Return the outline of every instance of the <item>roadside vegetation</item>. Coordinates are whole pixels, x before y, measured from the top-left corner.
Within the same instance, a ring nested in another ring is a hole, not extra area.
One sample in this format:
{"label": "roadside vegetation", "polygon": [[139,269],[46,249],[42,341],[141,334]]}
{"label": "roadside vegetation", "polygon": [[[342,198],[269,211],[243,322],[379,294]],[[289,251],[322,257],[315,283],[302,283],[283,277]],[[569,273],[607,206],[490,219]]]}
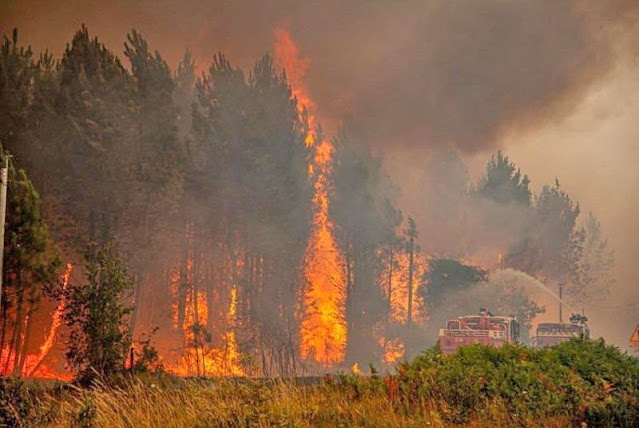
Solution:
{"label": "roadside vegetation", "polygon": [[347,374],[329,375],[314,382],[244,379],[183,379],[160,373],[142,373],[133,377],[121,375],[96,381],[88,388],[60,383],[45,384],[34,381],[3,381],[0,398],[2,405],[0,425],[14,426],[87,427],[134,427],[349,426],[400,426],[409,427],[442,426],[515,426],[545,427],[586,426],[634,427],[639,425],[639,361],[600,341],[575,340],[552,348],[540,350],[509,346],[499,349],[471,345],[450,356],[442,356],[435,348],[425,351],[412,361],[401,363],[394,374],[381,374],[372,369],[369,376]]}

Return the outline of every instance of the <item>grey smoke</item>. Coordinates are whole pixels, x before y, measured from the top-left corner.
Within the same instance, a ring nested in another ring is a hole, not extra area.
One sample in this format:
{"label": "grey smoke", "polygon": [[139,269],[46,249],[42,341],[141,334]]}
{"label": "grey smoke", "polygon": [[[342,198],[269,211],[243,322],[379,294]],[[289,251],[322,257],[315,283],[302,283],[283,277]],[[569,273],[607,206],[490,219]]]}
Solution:
{"label": "grey smoke", "polygon": [[112,48],[118,52],[127,31],[135,27],[148,39],[151,47],[160,50],[174,66],[188,45],[203,70],[216,51],[225,51],[233,62],[245,67],[270,48],[274,27],[286,27],[312,62],[308,78],[310,88],[329,129],[334,128],[343,115],[352,113],[359,133],[374,146],[382,148],[453,144],[467,153],[495,146],[498,134],[511,124],[526,125],[544,119],[557,119],[570,111],[588,86],[604,75],[615,62],[614,45],[621,29],[636,15],[638,3],[625,0],[597,1],[593,0],[483,1],[439,0],[425,1],[310,1],[278,0],[267,2],[239,1],[162,1],[114,2],[65,0],[52,7],[31,1],[7,1],[6,12],[0,18],[0,29],[7,31],[14,26],[20,26],[25,41],[34,43],[37,49],[62,50],[76,28],[84,22]]}

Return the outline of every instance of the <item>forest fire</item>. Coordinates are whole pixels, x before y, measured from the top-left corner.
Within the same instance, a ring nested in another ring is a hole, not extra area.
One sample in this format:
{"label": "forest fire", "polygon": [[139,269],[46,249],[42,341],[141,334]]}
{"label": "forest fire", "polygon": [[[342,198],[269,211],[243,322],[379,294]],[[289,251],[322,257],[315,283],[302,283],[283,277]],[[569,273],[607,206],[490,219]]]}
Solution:
{"label": "forest fire", "polygon": [[344,275],[342,269],[342,256],[333,234],[333,225],[329,217],[329,203],[330,175],[332,164],[333,145],[326,139],[315,139],[316,121],[314,114],[315,105],[303,80],[310,61],[299,56],[298,49],[288,32],[278,28],[275,32],[276,40],[274,48],[276,57],[284,66],[301,114],[308,113],[309,129],[305,142],[314,149],[314,156],[308,171],[314,180],[313,217],[312,230],[305,257],[304,276],[309,285],[303,296],[304,313],[301,325],[300,355],[304,359],[310,359],[327,366],[341,362],[344,356],[347,334],[346,325],[342,309],[345,301],[344,288]]}
{"label": "forest fire", "polygon": [[[208,303],[214,301],[224,306],[225,302],[217,302],[218,295],[208,296],[213,290],[201,290],[195,285],[196,279],[195,266],[200,263],[193,258],[193,237],[191,232],[186,240],[189,244],[191,256],[186,260],[185,269],[175,269],[171,276],[172,304],[172,328],[179,331],[183,341],[183,346],[180,350],[168,352],[161,357],[162,364],[167,371],[180,376],[243,376],[247,375],[240,362],[240,354],[235,331],[237,315],[237,285],[231,284],[224,322],[218,322]],[[180,309],[180,288],[184,293],[184,307]],[[209,325],[214,331],[209,331]]]}
{"label": "forest fire", "polygon": [[[61,375],[50,371],[43,366],[43,362],[51,350],[56,340],[56,334],[62,322],[63,313],[66,301],[63,293],[62,296],[53,314],[51,327],[47,335],[43,344],[40,348],[40,353],[37,357],[33,365],[25,364],[25,370],[28,376],[35,377],[48,377],[59,378]],[[62,293],[68,287],[73,266],[70,263],[66,265],[66,269],[62,279]]]}
{"label": "forest fire", "polygon": [[[324,58],[315,54],[313,41],[295,24],[295,33],[271,26],[272,49],[247,68],[244,54],[239,67],[221,51],[207,64],[195,64],[188,49],[177,64],[149,48],[150,44],[136,31],[127,33],[123,56],[97,41],[85,26],[77,31],[55,67],[39,62],[18,41],[17,34],[5,39],[0,64],[23,64],[25,88],[19,88],[24,124],[14,124],[17,139],[8,145],[17,169],[11,171],[5,259],[0,366],[6,375],[66,378],[61,353],[78,381],[93,377],[97,366],[105,377],[124,371],[163,371],[180,376],[294,377],[381,365],[386,369],[436,343],[434,331],[445,311],[463,312],[483,298],[527,319],[540,312],[530,293],[500,272],[511,269],[565,288],[562,299],[584,299],[612,266],[596,219],[581,225],[578,205],[557,182],[535,195],[528,177],[499,150],[476,181],[452,143],[449,154],[426,153],[414,177],[424,188],[403,193],[387,168],[404,160],[387,158],[385,147],[373,145],[376,126],[362,126],[363,103],[354,101],[348,115],[338,120],[350,90],[328,90]],[[60,269],[60,251],[84,259],[84,268],[68,269]],[[56,153],[56,165],[29,157],[44,147]],[[387,86],[372,76],[350,84],[352,92],[369,85]],[[339,60],[332,65],[334,78],[342,77]],[[51,145],[42,135],[60,135]]]}
{"label": "forest fire", "polygon": [[328,216],[328,182],[327,177],[332,147],[327,140],[316,145],[316,154],[314,160],[317,170],[314,201],[315,205],[314,226],[305,262],[305,276],[310,286],[304,297],[305,306],[304,311],[305,315],[301,327],[301,358],[311,358],[325,366],[341,362],[344,356],[347,331],[342,311],[344,300],[344,278],[341,266],[341,255],[332,233],[332,225]]}
{"label": "forest fire", "polygon": [[[409,308],[408,305],[408,287],[409,255],[405,253],[400,253],[395,256],[394,260],[395,264],[389,279],[389,267],[382,274],[385,280],[383,283],[388,287],[384,290],[389,302],[390,309],[389,314],[391,321],[401,323],[407,322]],[[417,253],[414,262],[413,296],[414,302],[411,317],[415,320],[421,320],[424,316],[424,303],[418,292],[420,281],[427,269],[428,265],[428,260],[426,256]]]}
{"label": "forest fire", "polygon": [[[34,0],[11,1],[0,13],[0,426],[174,427],[211,426],[639,426],[639,362],[625,346],[639,347],[639,270],[635,270],[639,170],[636,165],[639,104],[636,58],[639,50],[639,1],[483,2],[426,1],[282,2],[167,0],[159,8],[148,2],[79,2],[54,8]],[[637,325],[629,345],[626,334]]]}
{"label": "forest fire", "polygon": [[[20,375],[23,376],[48,379],[71,380],[73,376],[68,372],[54,369],[52,365],[47,364],[46,360],[50,353],[56,342],[58,331],[62,323],[64,310],[66,301],[63,292],[56,306],[51,317],[51,324],[45,336],[44,341],[40,346],[37,352],[27,353],[22,364]],[[0,360],[0,367],[3,373],[15,373],[16,367],[16,357],[9,346],[5,346],[2,350],[2,357]],[[68,287],[73,266],[69,262],[66,266],[65,272],[60,279],[61,289],[63,291]],[[25,326],[29,321],[28,315],[25,319]]]}
{"label": "forest fire", "polygon": [[411,321],[418,323],[425,321],[425,307],[423,299],[418,292],[421,281],[428,268],[428,258],[421,254],[416,254],[413,263],[412,297],[413,303],[409,308],[409,285],[410,255],[404,252],[397,252],[382,272],[380,282],[383,286],[383,291],[387,300],[389,332],[378,340],[383,351],[383,361],[391,366],[405,355],[405,339],[392,333],[392,326],[406,326],[410,314]]}

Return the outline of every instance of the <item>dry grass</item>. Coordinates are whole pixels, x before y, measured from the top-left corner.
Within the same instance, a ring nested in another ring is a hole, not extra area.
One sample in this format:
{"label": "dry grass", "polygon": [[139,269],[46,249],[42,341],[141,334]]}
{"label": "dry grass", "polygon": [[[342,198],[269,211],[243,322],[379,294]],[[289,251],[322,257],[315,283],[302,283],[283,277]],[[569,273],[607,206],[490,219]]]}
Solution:
{"label": "dry grass", "polygon": [[498,349],[475,346],[465,347],[452,356],[442,356],[434,349],[425,351],[411,362],[401,363],[393,375],[382,377],[371,368],[371,376],[339,375],[304,385],[280,381],[200,379],[184,379],[160,373],[111,378],[110,385],[100,384],[88,389],[37,382],[26,384],[10,380],[0,382],[0,421],[19,426],[76,427],[264,427],[439,427],[455,423],[470,427],[564,427],[575,426],[636,427],[639,420],[639,361],[600,341],[575,340],[556,347],[540,350],[508,346]]}
{"label": "dry grass", "polygon": [[[446,427],[440,416],[446,409],[436,404],[424,402],[407,409],[391,402],[385,392],[322,383],[304,386],[278,382],[268,383],[247,381],[203,381],[154,378],[145,380],[137,379],[127,381],[118,387],[99,386],[90,390],[76,389],[41,394],[35,416],[39,425],[51,427],[281,427],[351,427]],[[497,405],[488,409],[492,426],[512,426],[513,422]],[[525,426],[566,426],[565,420],[550,421],[520,421]],[[472,420],[467,426],[487,426],[482,421]]]}

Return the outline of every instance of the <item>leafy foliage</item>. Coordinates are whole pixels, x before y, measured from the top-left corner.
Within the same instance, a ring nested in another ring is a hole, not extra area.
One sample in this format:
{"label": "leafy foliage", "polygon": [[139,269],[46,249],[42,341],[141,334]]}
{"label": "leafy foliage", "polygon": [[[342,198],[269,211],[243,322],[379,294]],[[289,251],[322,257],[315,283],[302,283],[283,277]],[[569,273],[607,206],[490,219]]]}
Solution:
{"label": "leafy foliage", "polygon": [[30,348],[30,334],[34,323],[33,316],[43,295],[51,295],[55,293],[57,275],[60,265],[57,248],[49,238],[49,230],[42,215],[41,198],[23,169],[17,170],[11,163],[8,173],[9,177],[3,273],[2,306],[2,329],[0,340],[3,350],[7,350],[4,361],[6,365],[2,369],[6,372],[10,370],[9,362],[13,362],[12,371],[19,376],[22,372],[27,352]]}
{"label": "leafy foliage", "polygon": [[123,305],[123,298],[131,289],[132,283],[120,259],[111,245],[101,248],[91,248],[87,251],[86,260],[87,284],[71,284],[66,291],[67,303],[65,309],[64,319],[71,332],[67,342],[68,348],[67,357],[79,380],[86,383],[97,377],[107,378],[124,369],[124,364],[131,341],[126,317],[132,309]]}
{"label": "leafy foliage", "polygon": [[444,296],[466,289],[477,283],[485,281],[487,277],[487,272],[479,267],[466,265],[456,260],[446,259],[432,259],[429,268],[425,275],[424,281],[428,286],[421,289],[425,300],[430,308],[435,308],[440,305]]}
{"label": "leafy foliage", "polygon": [[609,248],[608,241],[605,237],[600,223],[593,214],[589,213],[581,232],[583,239],[581,256],[578,262],[577,280],[569,284],[568,293],[573,301],[582,305],[587,302],[591,302],[598,298],[606,297],[616,283],[614,276],[614,252]]}
{"label": "leafy foliage", "polygon": [[467,423],[473,415],[486,421],[491,419],[491,406],[503,407],[513,422],[560,416],[566,416],[574,426],[582,422],[595,426],[635,426],[639,421],[639,361],[600,341],[587,341],[575,339],[556,347],[537,350],[521,347],[505,346],[500,349],[475,345],[464,347],[452,356],[443,356],[435,349],[428,350],[412,361],[401,364],[395,377],[399,384],[399,403],[409,409],[424,399],[437,403],[445,419],[452,423]]}
{"label": "leafy foliage", "polygon": [[529,205],[532,193],[529,188],[530,180],[527,175],[522,176],[520,170],[499,150],[496,155],[492,156],[491,161],[487,164],[486,175],[481,179],[475,192],[480,196],[502,204],[511,203]]}
{"label": "leafy foliage", "polygon": [[[36,58],[30,48],[20,45],[16,31],[3,39],[0,55],[0,138],[42,193],[42,202],[29,195],[36,191],[26,186],[17,190],[29,205],[10,227],[36,245],[44,239],[44,215],[57,242],[70,254],[90,243],[116,243],[134,282],[132,299],[137,303],[130,316],[131,334],[138,337],[143,327],[155,326],[188,348],[228,349],[228,336],[237,340],[240,354],[260,363],[265,375],[295,371],[299,346],[300,299],[306,286],[301,270],[313,218],[313,147],[304,143],[309,132],[322,141],[321,128],[311,129],[285,74],[268,54],[244,71],[219,52],[201,77],[188,50],[174,74],[163,57],[134,29],[127,35],[122,57],[130,67],[82,25],[57,61],[48,51]],[[613,283],[610,271],[613,259],[594,220],[578,228],[579,205],[557,183],[533,197],[528,177],[500,150],[488,162],[485,176],[469,191],[467,170],[454,150],[439,155],[426,167],[433,177],[416,198],[428,198],[428,218],[420,223],[422,242],[418,242],[418,224],[409,217],[407,231],[398,230],[403,218],[396,206],[398,192],[384,172],[382,159],[345,126],[334,142],[334,166],[329,180],[329,208],[335,236],[344,257],[347,296],[343,311],[349,328],[347,358],[380,354],[379,333],[390,339],[407,339],[414,324],[422,323],[421,302],[438,307],[458,290],[480,283],[485,275],[451,259],[472,257],[487,247],[505,255],[503,264],[565,286],[573,299],[591,299]],[[2,342],[21,342],[20,320],[26,319],[55,270],[53,249],[18,257],[23,264],[40,263],[41,272],[20,267],[22,273],[43,278],[20,280],[14,271],[5,281],[23,281],[9,300],[16,315],[2,321],[17,327]],[[526,320],[538,310],[521,291],[495,287],[477,297],[491,296],[491,307],[510,308]],[[436,253],[430,277],[422,277],[423,254],[419,246]],[[31,335],[26,331],[24,343],[16,345],[22,361]],[[392,274],[401,269],[401,300]],[[403,313],[393,319],[393,304]],[[168,316],[175,302],[176,320]],[[410,356],[415,336],[405,348]],[[415,308],[414,297],[420,298],[420,309]],[[205,331],[211,340],[198,339]],[[206,299],[206,310],[197,301]],[[25,232],[32,225],[33,237]]]}
{"label": "leafy foliage", "polygon": [[[179,426],[341,426],[385,427],[390,426],[493,426],[568,427],[573,426],[636,427],[639,416],[639,361],[600,341],[573,340],[557,347],[537,350],[509,346],[499,349],[475,345],[463,348],[455,355],[443,356],[435,349],[427,350],[412,361],[401,364],[397,373],[381,375],[372,368],[370,377],[345,373],[295,382],[266,381],[253,379],[231,380],[180,379],[162,374],[128,378],[118,385],[99,384],[88,390],[76,389],[51,393],[40,392],[36,396],[35,417],[44,412],[50,424],[64,426],[78,424],[119,427],[172,425]],[[34,419],[21,419],[23,426]]]}
{"label": "leafy foliage", "polygon": [[32,408],[32,404],[28,399],[26,389],[22,380],[18,378],[10,378],[0,377],[0,426],[7,427],[19,427],[21,421],[25,419],[29,414]]}

